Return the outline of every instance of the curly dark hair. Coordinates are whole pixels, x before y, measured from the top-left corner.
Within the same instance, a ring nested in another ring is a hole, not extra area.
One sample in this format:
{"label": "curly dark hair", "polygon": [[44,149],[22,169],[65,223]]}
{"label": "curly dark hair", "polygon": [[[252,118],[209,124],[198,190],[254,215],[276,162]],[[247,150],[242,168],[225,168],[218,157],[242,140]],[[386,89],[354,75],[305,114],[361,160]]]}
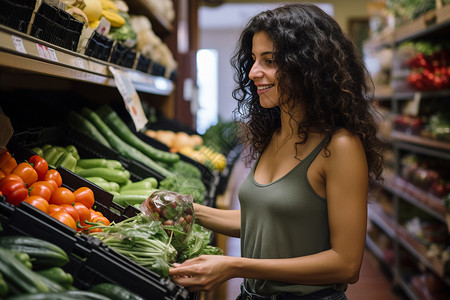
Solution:
{"label": "curly dark hair", "polygon": [[241,138],[249,146],[249,157],[254,160],[267,146],[273,133],[280,128],[280,108],[263,108],[260,104],[256,87],[248,75],[253,64],[252,51],[252,38],[256,32],[266,32],[274,44],[273,56],[277,71],[278,89],[291,108],[296,101],[301,102],[305,112],[304,117],[298,125],[297,132],[301,142],[305,143],[311,131],[327,134],[331,134],[340,128],[345,128],[359,136],[365,149],[369,171],[369,186],[372,190],[380,186],[382,178],[384,144],[377,136],[379,114],[373,104],[373,85],[368,72],[354,44],[343,32],[335,20],[316,5],[305,3],[289,4],[270,10],[259,13],[249,21],[242,33],[231,63],[235,70],[234,79],[237,85],[231,95],[239,102],[234,115],[236,121],[241,125]]}

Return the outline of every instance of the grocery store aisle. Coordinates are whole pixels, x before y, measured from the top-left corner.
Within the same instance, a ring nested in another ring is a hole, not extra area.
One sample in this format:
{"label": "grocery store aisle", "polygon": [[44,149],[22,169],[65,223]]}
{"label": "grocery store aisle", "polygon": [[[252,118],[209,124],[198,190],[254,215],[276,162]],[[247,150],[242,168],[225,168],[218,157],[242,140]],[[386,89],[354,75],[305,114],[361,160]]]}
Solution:
{"label": "grocery store aisle", "polygon": [[[376,259],[369,250],[366,250],[360,275],[360,280],[355,284],[349,286],[347,292],[347,296],[349,300],[405,300],[402,296],[395,293],[389,278],[382,271]],[[237,192],[240,182],[248,175],[248,170],[241,161],[237,161],[231,174],[226,193],[218,201],[218,207],[236,209],[240,208],[237,196]],[[218,288],[215,292],[210,295],[209,300],[235,300],[239,292],[239,288],[242,278],[235,278]],[[235,238],[228,238],[219,236],[218,240],[225,249],[226,255],[235,256],[240,256],[240,240]]]}

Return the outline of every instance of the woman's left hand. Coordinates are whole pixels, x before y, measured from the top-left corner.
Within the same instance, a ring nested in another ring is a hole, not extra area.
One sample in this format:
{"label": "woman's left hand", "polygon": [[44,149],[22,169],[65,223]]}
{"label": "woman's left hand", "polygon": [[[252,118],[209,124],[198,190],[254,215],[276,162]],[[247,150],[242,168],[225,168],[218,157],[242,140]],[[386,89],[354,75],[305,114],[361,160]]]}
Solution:
{"label": "woman's left hand", "polygon": [[237,258],[227,256],[215,255],[203,255],[186,261],[181,264],[175,264],[174,267],[169,269],[169,273],[175,283],[187,287],[191,292],[198,291],[210,291],[225,281],[233,277],[232,270],[233,260]]}

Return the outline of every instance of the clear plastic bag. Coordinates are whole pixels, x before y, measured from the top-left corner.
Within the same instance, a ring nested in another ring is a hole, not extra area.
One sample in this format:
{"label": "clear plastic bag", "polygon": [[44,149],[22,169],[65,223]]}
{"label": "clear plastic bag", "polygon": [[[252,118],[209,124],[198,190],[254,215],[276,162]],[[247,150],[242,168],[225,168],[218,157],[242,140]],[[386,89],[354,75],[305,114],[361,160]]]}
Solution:
{"label": "clear plastic bag", "polygon": [[182,250],[185,246],[195,220],[195,217],[193,205],[193,197],[190,195],[185,195],[170,191],[160,190],[152,193],[140,206],[142,212],[152,218],[153,220],[160,221],[163,227],[172,239],[171,243],[178,251]]}

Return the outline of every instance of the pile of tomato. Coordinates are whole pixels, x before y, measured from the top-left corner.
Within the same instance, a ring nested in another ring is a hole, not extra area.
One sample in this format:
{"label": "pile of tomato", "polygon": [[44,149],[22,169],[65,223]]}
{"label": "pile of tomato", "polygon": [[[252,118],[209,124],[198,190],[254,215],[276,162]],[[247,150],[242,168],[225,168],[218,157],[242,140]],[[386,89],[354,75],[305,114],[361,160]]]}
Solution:
{"label": "pile of tomato", "polygon": [[32,155],[28,160],[18,163],[7,149],[0,154],[0,195],[4,196],[7,202],[17,206],[22,202],[28,203],[77,231],[87,233],[95,231],[101,231],[101,226],[108,226],[110,222],[101,212],[97,211],[92,208],[95,202],[94,193],[89,187],[81,187],[73,191],[63,186],[62,178],[59,172],[55,169],[49,168],[46,160],[42,157],[38,155]]}

